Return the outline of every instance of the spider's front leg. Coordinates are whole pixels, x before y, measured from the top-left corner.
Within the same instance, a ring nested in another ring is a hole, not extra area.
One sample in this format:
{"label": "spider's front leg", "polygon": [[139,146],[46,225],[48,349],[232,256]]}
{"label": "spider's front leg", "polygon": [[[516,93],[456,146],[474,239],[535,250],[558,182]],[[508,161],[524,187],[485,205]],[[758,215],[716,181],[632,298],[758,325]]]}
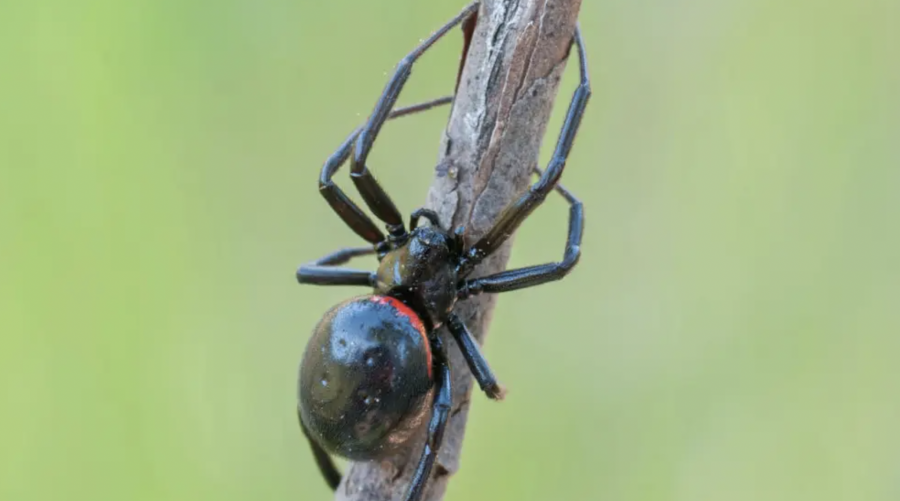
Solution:
{"label": "spider's front leg", "polygon": [[332,180],[333,176],[344,162],[349,158],[353,143],[359,132],[358,128],[351,133],[331,156],[327,159],[322,168],[319,180],[319,191],[337,215],[343,220],[345,224],[364,240],[374,245],[386,240],[384,234],[374,223]]}
{"label": "spider's front leg", "polygon": [[394,203],[380,185],[366,166],[366,161],[375,140],[411,73],[412,67],[418,58],[438,40],[452,28],[476,12],[479,6],[478,2],[472,2],[455,17],[439,29],[401,60],[378,101],[372,113],[356,139],[351,166],[351,176],[362,198],[373,213],[387,225],[388,231],[393,238],[402,237],[406,232],[401,214]]}
{"label": "spider's front leg", "polygon": [[[332,180],[336,172],[350,157],[353,142],[363,128],[359,127],[354,130],[325,162],[320,174],[319,185],[319,191],[332,208],[345,223],[349,227],[363,239],[373,244],[379,244],[385,240],[384,235],[373,222]],[[452,95],[393,110],[387,118],[392,119],[409,115],[428,110],[452,102]]]}
{"label": "spider's front leg", "polygon": [[544,172],[537,170],[541,178],[523,195],[505,209],[494,226],[466,252],[459,267],[460,276],[465,276],[480,262],[499,248],[529,215],[542,204],[548,194],[555,189],[564,196],[571,206],[569,228],[564,259],[559,262],[506,271],[492,275],[464,281],[459,288],[458,298],[463,298],[483,292],[503,292],[531,286],[562,278],[575,266],[579,258],[584,219],[582,204],[570,193],[558,184],[576,135],[590,95],[590,89],[583,43],[580,30],[577,26],[573,40],[578,50],[581,81],[572,98],[552,159]]}

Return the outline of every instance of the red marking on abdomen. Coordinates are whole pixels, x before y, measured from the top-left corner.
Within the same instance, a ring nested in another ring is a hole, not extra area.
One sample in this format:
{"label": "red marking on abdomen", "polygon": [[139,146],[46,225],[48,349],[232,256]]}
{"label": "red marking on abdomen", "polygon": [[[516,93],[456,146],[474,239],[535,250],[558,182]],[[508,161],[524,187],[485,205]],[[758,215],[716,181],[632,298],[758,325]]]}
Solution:
{"label": "red marking on abdomen", "polygon": [[426,352],[427,360],[427,372],[430,379],[432,376],[432,356],[430,344],[425,327],[420,317],[407,305],[395,298],[387,296],[371,295],[371,301],[381,304],[388,305],[396,311],[398,315],[408,320],[415,329],[419,332],[422,337]]}

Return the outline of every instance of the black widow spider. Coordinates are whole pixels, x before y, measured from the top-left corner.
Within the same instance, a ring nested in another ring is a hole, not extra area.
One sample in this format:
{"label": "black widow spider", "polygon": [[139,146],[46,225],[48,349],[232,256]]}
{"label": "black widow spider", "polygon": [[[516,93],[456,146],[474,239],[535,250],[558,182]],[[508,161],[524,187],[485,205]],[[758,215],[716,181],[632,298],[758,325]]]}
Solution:
{"label": "black widow spider", "polygon": [[[475,13],[479,4],[475,1],[401,60],[364,127],[355,130],[323,165],[318,190],[344,222],[371,246],[342,249],[298,268],[297,281],[308,284],[369,286],[375,294],[348,299],[329,310],[317,325],[303,355],[299,374],[298,415],[303,434],[307,437],[319,469],[333,490],[340,484],[341,476],[328,453],[359,461],[379,459],[396,452],[421,431],[430,407],[426,441],[405,499],[419,501],[441,445],[451,406],[450,371],[445,350],[436,329],[446,324],[479,385],[489,398],[501,400],[504,392],[469,331],[453,310],[456,302],[475,294],[507,292],[561,279],[572,270],[579,260],[584,218],[581,202],[558,183],[590,95],[584,48],[577,26],[573,38],[579,57],[580,83],[575,90],[551,161],[545,171],[534,170],[541,178],[504,210],[493,227],[471,247],[465,248],[462,227],[451,232],[441,226],[437,213],[427,209],[413,211],[408,232],[399,211],[365,165],[377,134],[386,120],[451,102],[448,97],[391,112],[416,60],[446,32]],[[467,278],[476,265],[499,248],[554,188],[570,203],[568,235],[563,261],[510,270],[478,278]],[[351,177],[365,203],[386,226],[387,236],[331,181],[338,168],[351,156]],[[379,263],[376,273],[338,267],[354,257],[376,253]],[[422,217],[431,223],[427,226],[417,226]]]}

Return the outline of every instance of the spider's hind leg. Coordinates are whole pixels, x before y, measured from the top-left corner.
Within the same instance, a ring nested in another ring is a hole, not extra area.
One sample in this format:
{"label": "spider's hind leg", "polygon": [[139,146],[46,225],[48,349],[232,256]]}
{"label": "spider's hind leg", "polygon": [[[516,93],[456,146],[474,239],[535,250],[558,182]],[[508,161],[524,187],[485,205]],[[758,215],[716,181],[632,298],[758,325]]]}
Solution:
{"label": "spider's hind leg", "polygon": [[342,478],[341,474],[328,454],[310,435],[306,427],[301,418],[299,408],[297,413],[302,432],[307,439],[309,443],[319,470],[328,485],[332,490],[336,490]]}
{"label": "spider's hind leg", "polygon": [[431,341],[432,347],[435,381],[436,386],[432,406],[432,414],[428,425],[426,442],[405,497],[405,501],[419,501],[423,496],[427,483],[431,476],[434,464],[443,442],[444,433],[451,409],[452,404],[451,377],[449,363],[445,350],[439,337],[435,336]]}

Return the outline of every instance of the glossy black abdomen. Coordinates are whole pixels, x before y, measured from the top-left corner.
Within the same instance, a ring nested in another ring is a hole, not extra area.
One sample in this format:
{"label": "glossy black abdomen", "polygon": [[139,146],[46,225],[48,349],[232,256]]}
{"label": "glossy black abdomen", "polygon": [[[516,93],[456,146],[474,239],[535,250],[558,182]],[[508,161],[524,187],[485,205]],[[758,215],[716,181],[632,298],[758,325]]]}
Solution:
{"label": "glossy black abdomen", "polygon": [[304,354],[299,375],[299,402],[301,418],[315,440],[330,452],[354,460],[374,459],[390,454],[421,428],[432,386],[430,346],[421,320],[407,307],[395,299],[383,296],[368,296],[350,299],[332,308],[318,324]]}

